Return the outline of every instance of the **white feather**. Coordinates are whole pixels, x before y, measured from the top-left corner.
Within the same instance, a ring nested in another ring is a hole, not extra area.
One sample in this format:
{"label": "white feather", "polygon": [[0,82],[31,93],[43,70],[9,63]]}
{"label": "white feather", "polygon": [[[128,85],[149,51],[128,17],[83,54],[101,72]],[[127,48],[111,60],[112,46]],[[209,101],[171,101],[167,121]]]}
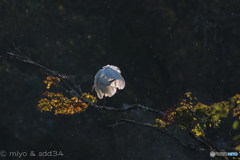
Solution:
{"label": "white feather", "polygon": [[119,68],[115,66],[111,65],[107,65],[100,69],[95,76],[93,90],[95,87],[95,91],[96,91],[99,98],[102,99],[105,94],[105,97],[111,97],[116,93],[117,89],[123,89],[125,86],[125,82],[122,76],[121,77],[121,72]]}

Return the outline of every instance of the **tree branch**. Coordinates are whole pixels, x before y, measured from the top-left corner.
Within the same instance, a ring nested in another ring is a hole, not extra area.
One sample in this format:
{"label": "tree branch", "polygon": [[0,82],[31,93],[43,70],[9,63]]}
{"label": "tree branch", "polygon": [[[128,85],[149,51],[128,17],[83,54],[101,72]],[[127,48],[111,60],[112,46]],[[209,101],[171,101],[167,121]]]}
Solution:
{"label": "tree branch", "polygon": [[[21,61],[33,64],[41,68],[42,73],[52,76],[58,76],[64,83],[68,88],[70,94],[79,98],[84,102],[97,109],[105,110],[110,111],[124,112],[128,111],[137,110],[150,111],[148,112],[156,113],[162,116],[164,116],[165,113],[161,111],[146,107],[139,104],[133,104],[129,107],[125,109],[117,109],[113,107],[107,107],[99,106],[89,101],[83,97],[83,94],[81,90],[81,87],[77,85],[76,84],[73,79],[68,76],[63,75],[58,73],[58,72],[48,69],[48,68],[37,63],[22,53],[19,49],[14,46],[15,48],[20,54],[16,54],[8,52],[8,54],[14,56]],[[133,120],[122,119],[122,120],[117,121],[117,123],[113,125],[109,125],[109,127],[116,127],[120,125],[128,123],[139,126],[146,127],[150,128],[167,136],[172,138],[180,144],[185,148],[194,151],[202,152],[203,151],[209,151],[212,149],[216,149],[214,150],[219,151],[219,149],[215,146],[213,144],[208,138],[204,138],[204,140],[200,139],[194,135],[193,136],[198,140],[205,144],[209,149],[203,148],[201,146],[197,145],[186,144],[181,141],[175,136],[174,136],[173,132],[171,133],[165,129],[165,130],[154,126],[148,123],[145,123],[137,122]],[[207,135],[204,127],[203,124],[196,114],[189,108],[188,108],[192,114],[197,119],[205,134],[206,135]],[[76,89],[78,89],[78,92],[71,87],[70,84],[65,80],[69,80]],[[61,84],[60,86],[67,91]]]}
{"label": "tree branch", "polygon": [[[14,48],[21,54],[17,54],[8,52],[7,53],[15,57],[21,61],[33,64],[39,67],[40,67],[42,73],[45,74],[53,76],[57,76],[67,85],[70,94],[79,98],[84,102],[97,109],[105,110],[110,111],[124,112],[134,110],[140,110],[147,111],[159,114],[162,116],[164,116],[164,112],[150,108],[137,104],[133,104],[129,107],[125,109],[117,109],[113,107],[107,107],[99,106],[89,101],[82,96],[83,94],[80,86],[75,83],[73,79],[68,76],[60,74],[56,71],[51,70],[46,67],[39,64],[34,61],[27,56],[25,55],[14,45]],[[73,84],[76,89],[78,89],[79,93],[70,86],[66,80],[68,80]],[[61,84],[60,86],[66,90]]]}
{"label": "tree branch", "polygon": [[152,129],[169,137],[172,138],[180,144],[185,148],[193,151],[203,152],[207,151],[211,151],[210,149],[200,148],[199,147],[199,146],[188,144],[186,144],[184,143],[171,133],[166,130],[162,129],[158,127],[156,127],[148,123],[137,122],[137,121],[125,119],[122,119],[118,121],[117,120],[116,124],[110,125],[107,126],[114,128],[124,124],[128,124],[126,123],[132,124],[138,126],[151,128]]}
{"label": "tree branch", "polygon": [[[192,111],[189,106],[187,107],[188,109],[197,120],[205,135],[206,136],[202,138],[205,140],[203,140],[200,138],[194,135],[195,138],[202,142],[206,145],[211,149],[213,149],[218,152],[220,152],[219,148],[212,143],[214,142],[211,142],[211,141],[208,137],[207,133],[204,127],[204,124],[205,122],[202,122],[199,118],[195,113],[195,112]],[[203,120],[205,121],[205,119]]]}

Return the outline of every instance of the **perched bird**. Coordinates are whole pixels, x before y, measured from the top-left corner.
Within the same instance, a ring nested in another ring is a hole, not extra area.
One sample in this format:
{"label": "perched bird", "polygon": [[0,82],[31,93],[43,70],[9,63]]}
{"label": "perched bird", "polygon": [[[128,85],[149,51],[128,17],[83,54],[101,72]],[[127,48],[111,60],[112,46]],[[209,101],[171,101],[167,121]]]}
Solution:
{"label": "perched bird", "polygon": [[117,88],[121,90],[125,87],[125,82],[122,76],[121,77],[121,72],[119,68],[115,66],[111,65],[107,65],[100,69],[95,76],[93,88],[94,91],[94,88],[96,92],[99,99],[100,99],[104,98],[104,102],[105,104],[105,97],[111,97],[116,93],[117,89]]}

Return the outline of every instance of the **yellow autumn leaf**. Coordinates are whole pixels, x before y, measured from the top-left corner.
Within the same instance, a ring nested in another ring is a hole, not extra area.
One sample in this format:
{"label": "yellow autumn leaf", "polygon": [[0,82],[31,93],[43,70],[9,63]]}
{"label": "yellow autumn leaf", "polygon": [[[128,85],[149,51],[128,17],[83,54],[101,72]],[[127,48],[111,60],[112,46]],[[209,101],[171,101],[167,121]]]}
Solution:
{"label": "yellow autumn leaf", "polygon": [[235,120],[233,124],[233,129],[236,130],[238,128],[239,122],[238,120]]}

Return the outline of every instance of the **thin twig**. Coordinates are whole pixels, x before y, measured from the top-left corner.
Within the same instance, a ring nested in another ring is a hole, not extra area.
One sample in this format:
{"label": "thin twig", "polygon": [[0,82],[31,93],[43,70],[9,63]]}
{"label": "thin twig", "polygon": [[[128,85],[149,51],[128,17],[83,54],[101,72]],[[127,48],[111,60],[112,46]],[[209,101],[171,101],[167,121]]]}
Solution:
{"label": "thin twig", "polygon": [[193,151],[203,152],[204,151],[211,151],[208,149],[196,147],[195,145],[189,145],[188,143],[188,145],[184,143],[171,133],[166,130],[162,129],[158,127],[156,127],[148,123],[137,122],[137,121],[125,119],[122,119],[116,122],[116,123],[112,125],[107,125],[110,127],[114,128],[124,124],[128,124],[126,123],[132,124],[137,126],[146,127],[150,128],[167,136],[174,139],[175,140],[185,148]]}

